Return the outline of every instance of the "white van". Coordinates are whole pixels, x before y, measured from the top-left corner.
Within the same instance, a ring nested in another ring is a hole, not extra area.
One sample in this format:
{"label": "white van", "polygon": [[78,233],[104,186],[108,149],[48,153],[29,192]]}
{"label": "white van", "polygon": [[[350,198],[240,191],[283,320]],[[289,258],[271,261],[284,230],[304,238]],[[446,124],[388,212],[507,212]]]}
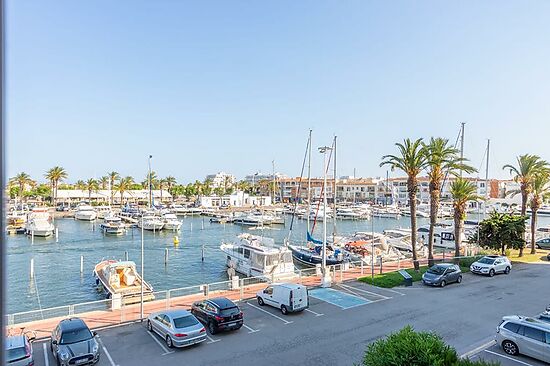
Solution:
{"label": "white van", "polygon": [[301,285],[288,283],[289,284],[273,284],[257,292],[257,301],[260,306],[269,305],[278,308],[285,315],[290,312],[295,312],[302,311],[309,307],[307,287]]}

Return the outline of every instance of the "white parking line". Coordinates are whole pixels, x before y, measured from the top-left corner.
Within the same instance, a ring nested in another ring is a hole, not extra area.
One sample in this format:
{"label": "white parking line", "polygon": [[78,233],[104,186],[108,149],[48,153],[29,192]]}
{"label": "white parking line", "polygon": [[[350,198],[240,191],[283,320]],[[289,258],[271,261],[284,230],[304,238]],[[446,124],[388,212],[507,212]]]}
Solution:
{"label": "white parking line", "polygon": [[251,304],[247,302],[248,305],[271,316],[282,321],[286,324],[289,324],[294,322],[292,321],[288,321],[261,308],[257,306]]}
{"label": "white parking line", "polygon": [[207,339],[210,341],[206,343],[208,344],[215,343],[220,341],[220,339],[214,339],[211,337],[207,335]]}
{"label": "white parking line", "polygon": [[250,331],[247,333],[253,333],[258,332],[261,330],[254,329],[250,327],[245,324],[243,324],[244,327]]}
{"label": "white parking line", "polygon": [[112,366],[117,366],[113,360],[110,354],[104,345],[101,339],[98,336],[98,342],[101,346],[109,361],[111,365]]}
{"label": "white parking line", "polygon": [[170,354],[175,352],[173,351],[171,351],[166,348],[157,338],[152,332],[147,331],[147,335],[148,333],[154,341],[161,347],[164,352],[162,355],[164,356],[165,355]]}
{"label": "white parking line", "polygon": [[355,287],[343,284],[340,284],[340,286],[350,290],[351,292],[351,289],[364,293],[379,297],[383,299],[391,299],[391,297],[388,297],[380,294],[365,290]]}
{"label": "white parking line", "polygon": [[492,340],[481,345],[461,355],[460,358],[468,358],[496,344],[496,342],[493,338]]}
{"label": "white parking line", "polygon": [[318,313],[309,309],[305,308],[307,309],[303,309],[306,311],[314,314],[317,316],[322,316],[325,314]]}
{"label": "white parking line", "polygon": [[485,350],[485,352],[498,356],[502,357],[509,360],[528,366],[535,366],[533,365],[523,361],[518,360],[514,358],[495,352],[487,350]]}
{"label": "white parking line", "polygon": [[348,292],[359,298],[366,300],[370,302],[372,302],[373,301],[366,298],[365,297],[365,296],[359,294],[348,288],[344,287],[340,285],[336,285],[339,286],[340,286],[343,292]]}
{"label": "white parking line", "polygon": [[47,342],[43,343],[43,348],[44,356],[45,366],[49,366],[49,362],[46,343]]}
{"label": "white parking line", "polygon": [[384,288],[380,287],[376,287],[379,289],[385,291],[391,292],[397,294],[401,296],[405,296],[406,294],[396,291],[392,289]]}

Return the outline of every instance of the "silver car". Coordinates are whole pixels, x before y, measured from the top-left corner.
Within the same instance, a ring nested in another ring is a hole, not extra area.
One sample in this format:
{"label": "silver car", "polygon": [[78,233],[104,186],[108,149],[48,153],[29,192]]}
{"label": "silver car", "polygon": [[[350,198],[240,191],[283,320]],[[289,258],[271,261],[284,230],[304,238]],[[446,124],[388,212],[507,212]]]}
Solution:
{"label": "silver car", "polygon": [[196,317],[186,310],[168,310],[151,314],[148,317],[147,326],[149,331],[154,332],[164,339],[169,348],[176,347],[183,347],[188,346],[205,341],[207,337],[206,330]]}
{"label": "silver car", "polygon": [[26,335],[19,335],[17,336],[10,336],[5,339],[6,361],[11,366],[30,366],[34,365],[33,352],[32,344],[29,339]]}
{"label": "silver car", "polygon": [[497,328],[496,341],[503,349],[508,354],[514,356],[520,353],[545,362],[550,363],[550,323],[545,322],[538,319],[520,316],[505,316],[500,324]]}
{"label": "silver car", "polygon": [[98,362],[100,357],[100,351],[98,341],[96,340],[97,334],[91,331],[82,319],[77,318],[63,319],[56,327],[52,333],[50,347],[53,354],[57,361],[58,365],[62,366],[75,365],[92,365]]}

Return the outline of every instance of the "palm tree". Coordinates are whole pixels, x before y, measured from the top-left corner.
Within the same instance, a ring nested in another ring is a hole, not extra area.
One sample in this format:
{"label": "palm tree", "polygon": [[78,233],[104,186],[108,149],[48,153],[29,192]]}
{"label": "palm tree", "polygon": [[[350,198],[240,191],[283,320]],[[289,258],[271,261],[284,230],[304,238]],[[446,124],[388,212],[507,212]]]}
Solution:
{"label": "palm tree", "polygon": [[84,190],[86,190],[86,182],[85,182],[82,180],[77,180],[79,181],[75,182],[75,189]]}
{"label": "palm tree", "polygon": [[177,185],[177,181],[175,177],[171,176],[169,176],[164,179],[169,193],[172,195],[172,202],[174,199],[173,188]]}
{"label": "palm tree", "polygon": [[540,207],[546,199],[550,198],[550,172],[547,170],[545,170],[535,176],[532,183],[532,190],[530,203],[531,209],[531,254],[536,254],[536,236],[535,238],[538,211]]}
{"label": "palm tree", "polygon": [[453,181],[450,186],[450,192],[453,198],[454,217],[455,257],[460,257],[460,249],[462,241],[462,234],[464,227],[464,221],[466,217],[466,206],[468,202],[476,200],[481,200],[484,198],[477,194],[477,186],[470,181],[461,177],[459,177]]}
{"label": "palm tree", "polygon": [[55,166],[46,172],[45,176],[50,182],[52,189],[52,203],[55,205],[57,198],[57,190],[59,182],[67,178],[69,176],[68,175],[64,168],[63,168],[59,166]]}
{"label": "palm tree", "polygon": [[99,185],[98,181],[93,178],[89,178],[85,183],[85,188],[88,192],[88,196],[90,203],[91,201],[91,194],[99,189]]}
{"label": "palm tree", "polygon": [[232,176],[227,175],[224,177],[223,186],[224,194],[228,194],[229,190],[231,189],[233,185],[233,181]]}
{"label": "palm tree", "polygon": [[21,172],[14,177],[10,179],[10,184],[11,184],[18,187],[18,194],[20,199],[22,199],[24,190],[26,185],[29,184],[29,185],[33,182],[29,175],[25,172]]}
{"label": "palm tree", "polygon": [[407,187],[409,204],[411,219],[411,238],[413,257],[413,262],[416,270],[419,270],[416,247],[417,243],[417,223],[416,208],[417,202],[416,197],[418,189],[418,182],[417,178],[420,173],[426,166],[426,158],[424,149],[422,147],[422,139],[418,139],[413,141],[407,138],[401,143],[395,143],[400,153],[397,155],[387,155],[383,156],[380,166],[389,165],[392,170],[397,169],[401,170],[407,174]]}
{"label": "palm tree", "polygon": [[160,191],[160,200],[162,204],[163,198],[163,189],[166,182],[165,179],[161,179],[159,180],[158,181],[158,187]]}
{"label": "palm tree", "polygon": [[102,190],[106,190],[108,185],[109,185],[109,181],[110,181],[108,176],[103,176],[99,179],[98,183],[100,184]]}
{"label": "palm tree", "polygon": [[423,147],[426,157],[426,167],[429,180],[430,206],[430,223],[428,243],[428,254],[429,266],[433,265],[434,228],[437,222],[437,215],[439,210],[442,186],[447,175],[458,175],[459,172],[474,173],[476,169],[466,164],[467,159],[460,158],[460,150],[450,145],[448,139],[432,137],[428,143],[423,143]]}
{"label": "palm tree", "polygon": [[206,179],[202,185],[201,183],[201,195],[209,196],[212,192],[212,180],[208,179],[207,180]]}
{"label": "palm tree", "polygon": [[133,178],[129,176],[126,176],[128,177],[120,178],[119,183],[115,185],[114,189],[119,193],[121,198],[120,203],[121,208],[123,204],[124,192],[129,191],[134,182]]}
{"label": "palm tree", "polygon": [[111,204],[113,203],[114,193],[115,189],[114,188],[117,180],[121,178],[120,177],[119,173],[115,171],[112,171],[106,175],[109,177],[110,190],[111,190],[110,194],[110,198]]}
{"label": "palm tree", "polygon": [[[521,192],[522,203],[521,204],[521,215],[525,217],[529,195],[532,193],[533,186],[533,182],[536,176],[549,169],[548,163],[535,155],[525,154],[517,157],[517,166],[515,166],[508,164],[503,167],[503,169],[509,169],[510,174],[514,175],[514,181],[520,184],[520,189],[508,193],[513,196]],[[523,256],[523,246],[521,246],[519,252],[519,257]]]}

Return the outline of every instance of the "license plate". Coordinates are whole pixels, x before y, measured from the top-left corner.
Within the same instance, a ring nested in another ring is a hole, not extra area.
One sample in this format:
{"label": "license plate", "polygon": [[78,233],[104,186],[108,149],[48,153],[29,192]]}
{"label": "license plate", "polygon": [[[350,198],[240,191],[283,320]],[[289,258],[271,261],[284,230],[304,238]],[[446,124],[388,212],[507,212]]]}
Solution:
{"label": "license plate", "polygon": [[232,326],[236,324],[238,322],[235,321],[233,322],[231,322],[226,325],[228,326]]}
{"label": "license plate", "polygon": [[82,364],[88,361],[87,359],[78,359],[80,360],[77,360],[76,359],[75,364]]}

